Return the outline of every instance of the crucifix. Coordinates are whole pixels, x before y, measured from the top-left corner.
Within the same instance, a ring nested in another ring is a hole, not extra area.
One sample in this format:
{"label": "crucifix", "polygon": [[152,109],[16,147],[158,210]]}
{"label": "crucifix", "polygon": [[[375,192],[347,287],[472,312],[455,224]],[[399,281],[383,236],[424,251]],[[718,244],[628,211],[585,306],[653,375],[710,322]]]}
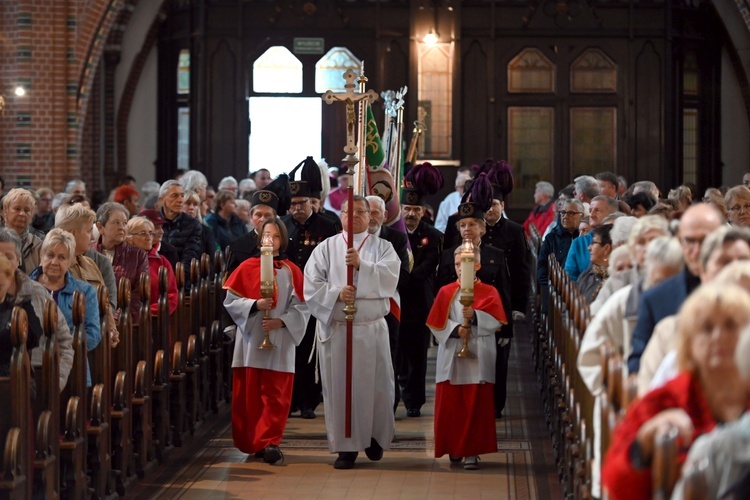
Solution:
{"label": "crucifix", "polygon": [[[329,90],[321,97],[328,104],[335,102],[346,102],[346,122],[347,142],[344,148],[346,155],[342,161],[347,167],[350,178],[354,179],[354,166],[360,162],[357,156],[355,103],[365,104],[377,101],[378,95],[373,89],[366,92],[355,92],[355,81],[358,77],[352,69],[348,69],[344,74],[345,84],[345,93],[335,93]],[[353,300],[347,303],[343,310],[346,316],[346,387],[345,416],[345,437],[351,438],[352,390],[352,361],[353,321],[356,308]],[[350,181],[347,199],[347,209],[353,216],[354,206],[354,187],[355,183]],[[348,248],[353,248],[353,217],[349,215],[346,230],[349,235],[348,242]],[[353,266],[347,266],[347,286],[353,286]],[[364,123],[360,123],[360,128],[364,129]],[[364,117],[364,112],[359,114]]]}

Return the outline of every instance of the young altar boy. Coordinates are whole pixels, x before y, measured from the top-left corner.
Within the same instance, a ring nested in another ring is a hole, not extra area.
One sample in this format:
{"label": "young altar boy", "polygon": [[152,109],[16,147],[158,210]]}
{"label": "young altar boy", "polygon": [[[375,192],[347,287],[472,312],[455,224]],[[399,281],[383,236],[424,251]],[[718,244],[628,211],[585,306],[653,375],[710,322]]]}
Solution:
{"label": "young altar boy", "polygon": [[[434,427],[436,459],[448,453],[452,463],[459,463],[464,457],[464,468],[468,470],[478,470],[478,455],[497,452],[493,388],[495,380],[495,360],[496,356],[495,331],[508,321],[497,290],[493,287],[483,283],[477,278],[474,282],[474,303],[470,306],[463,306],[460,302],[461,258],[461,245],[456,250],[454,259],[458,280],[441,288],[438,293],[426,323],[439,343],[437,359],[435,413]],[[456,354],[463,348],[463,338],[468,338],[468,349],[474,354],[475,358],[457,358]],[[479,247],[474,248],[474,275],[481,268]],[[464,318],[469,319],[470,329],[462,326]]]}

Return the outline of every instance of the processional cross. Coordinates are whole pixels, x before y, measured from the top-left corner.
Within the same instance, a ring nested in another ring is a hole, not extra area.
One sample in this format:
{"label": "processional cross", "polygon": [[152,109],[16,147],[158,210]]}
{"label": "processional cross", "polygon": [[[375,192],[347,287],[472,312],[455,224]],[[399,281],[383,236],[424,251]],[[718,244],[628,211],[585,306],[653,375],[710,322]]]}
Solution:
{"label": "processional cross", "polygon": [[[364,130],[366,118],[366,105],[378,99],[378,94],[372,90],[365,92],[355,92],[355,81],[358,77],[352,69],[348,69],[343,76],[345,80],[345,93],[335,93],[329,90],[321,97],[328,104],[335,102],[346,102],[346,124],[347,142],[344,148],[346,155],[341,162],[347,166],[350,178],[354,179],[354,167],[359,161],[357,156],[356,131],[357,120],[355,113],[355,102],[360,104],[360,130]],[[353,321],[356,308],[353,300],[347,303],[343,310],[346,315],[346,381],[345,420],[345,438],[351,438],[352,390],[352,363]],[[347,240],[348,248],[353,248],[353,244],[354,182],[350,182],[347,199],[347,209],[349,213],[346,230],[349,236]],[[347,266],[347,286],[353,286],[353,266]],[[367,82],[362,67],[360,83]]]}

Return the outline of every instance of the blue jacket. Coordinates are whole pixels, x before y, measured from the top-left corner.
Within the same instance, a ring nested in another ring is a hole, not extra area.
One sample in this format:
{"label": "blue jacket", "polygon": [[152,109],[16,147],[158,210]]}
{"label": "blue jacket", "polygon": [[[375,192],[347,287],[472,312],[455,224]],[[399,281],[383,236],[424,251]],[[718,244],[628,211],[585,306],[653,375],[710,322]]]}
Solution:
{"label": "blue jacket", "polygon": [[244,222],[235,214],[231,214],[230,219],[226,220],[216,213],[206,215],[205,222],[214,232],[216,243],[223,252],[231,242],[247,233],[247,229]]}
{"label": "blue jacket", "polygon": [[[95,289],[89,284],[83,281],[77,279],[68,271],[65,278],[65,285],[60,291],[57,297],[57,305],[65,318],[71,333],[74,333],[74,328],[72,315],[73,299],[73,295],[75,291],[79,291],[84,295],[85,301],[85,318],[84,323],[86,334],[87,350],[90,351],[96,348],[101,340],[101,334],[98,301]],[[38,281],[43,272],[41,267],[37,267],[30,275],[31,279]],[[87,363],[87,386],[91,387],[92,383],[89,369]]]}
{"label": "blue jacket", "polygon": [[638,306],[638,317],[631,339],[632,349],[627,361],[629,374],[638,373],[642,355],[657,323],[668,316],[676,314],[690,292],[689,287],[689,280],[695,281],[698,279],[689,274],[687,270],[683,270],[643,293]]}
{"label": "blue jacket", "polygon": [[573,281],[577,281],[580,274],[590,266],[590,253],[588,248],[592,240],[593,235],[590,231],[588,234],[579,237],[573,240],[565,263],[565,270],[570,276]]}

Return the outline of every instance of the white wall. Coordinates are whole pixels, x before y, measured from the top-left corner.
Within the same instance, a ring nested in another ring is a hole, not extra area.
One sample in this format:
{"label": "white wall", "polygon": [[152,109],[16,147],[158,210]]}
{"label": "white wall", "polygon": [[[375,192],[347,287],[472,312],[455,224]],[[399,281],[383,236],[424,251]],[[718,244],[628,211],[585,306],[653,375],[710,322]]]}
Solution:
{"label": "white wall", "polygon": [[155,46],[151,51],[143,68],[133,99],[127,126],[127,173],[135,177],[139,188],[147,181],[155,179],[155,162],[157,155],[157,50]]}
{"label": "white wall", "polygon": [[[156,96],[157,92],[157,51],[155,47],[150,52],[138,82],[128,118],[127,165],[118,165],[119,172],[132,175],[136,178],[139,187],[146,181],[155,180],[155,169],[154,162],[157,156],[156,124],[157,116]],[[130,74],[134,60],[142,48],[147,34],[162,4],[159,0],[139,1],[132,14],[122,38],[120,60],[115,73],[115,111],[119,113],[124,87]]]}

